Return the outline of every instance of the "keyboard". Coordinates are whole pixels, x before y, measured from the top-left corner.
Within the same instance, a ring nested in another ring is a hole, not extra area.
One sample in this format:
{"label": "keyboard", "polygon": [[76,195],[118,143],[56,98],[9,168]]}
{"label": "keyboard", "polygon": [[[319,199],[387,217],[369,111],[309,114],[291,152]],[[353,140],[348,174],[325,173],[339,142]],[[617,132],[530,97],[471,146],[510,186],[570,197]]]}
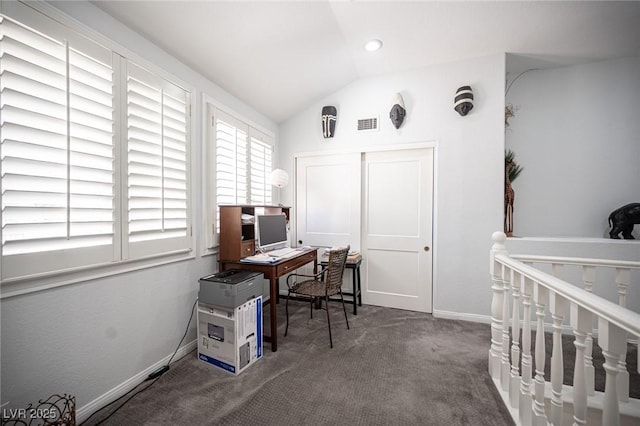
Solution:
{"label": "keyboard", "polygon": [[296,253],[298,251],[294,249],[286,247],[281,249],[275,250],[270,251],[266,253],[270,256],[275,257],[288,257]]}

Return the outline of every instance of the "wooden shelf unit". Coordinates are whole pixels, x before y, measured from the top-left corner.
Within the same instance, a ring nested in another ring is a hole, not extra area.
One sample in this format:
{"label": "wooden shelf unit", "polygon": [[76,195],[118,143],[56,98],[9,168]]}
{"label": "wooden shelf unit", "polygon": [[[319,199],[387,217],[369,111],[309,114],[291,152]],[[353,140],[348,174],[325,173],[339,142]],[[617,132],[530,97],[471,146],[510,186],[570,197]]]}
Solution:
{"label": "wooden shelf unit", "polygon": [[[220,228],[219,261],[237,261],[245,257],[254,255],[256,251],[256,232],[255,217],[258,215],[271,214],[279,214],[284,213],[287,219],[287,224],[289,224],[290,214],[290,207],[266,205],[220,205]],[[254,219],[249,223],[243,223],[242,215],[250,215]]]}

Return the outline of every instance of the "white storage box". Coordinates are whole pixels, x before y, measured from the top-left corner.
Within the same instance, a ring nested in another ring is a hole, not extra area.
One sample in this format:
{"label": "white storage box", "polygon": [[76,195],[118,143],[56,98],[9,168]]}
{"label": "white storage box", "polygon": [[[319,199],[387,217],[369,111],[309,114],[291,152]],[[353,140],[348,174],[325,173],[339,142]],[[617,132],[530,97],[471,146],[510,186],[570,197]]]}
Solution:
{"label": "white storage box", "polygon": [[262,357],[263,351],[262,324],[262,296],[258,296],[235,308],[223,307],[198,303],[198,359],[236,375]]}

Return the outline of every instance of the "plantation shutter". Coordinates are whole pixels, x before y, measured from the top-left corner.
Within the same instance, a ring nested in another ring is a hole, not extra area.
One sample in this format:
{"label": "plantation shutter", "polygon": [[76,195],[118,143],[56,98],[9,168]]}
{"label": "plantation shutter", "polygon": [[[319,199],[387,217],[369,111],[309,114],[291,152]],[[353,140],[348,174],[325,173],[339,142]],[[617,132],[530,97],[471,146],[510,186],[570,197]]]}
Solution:
{"label": "plantation shutter", "polygon": [[186,91],[132,63],[127,62],[127,208],[128,257],[133,258],[190,248],[190,227],[188,211],[188,118],[189,95]]}
{"label": "plantation shutter", "polygon": [[216,159],[216,204],[245,204],[249,203],[248,194],[248,172],[247,168],[248,156],[248,126],[240,121],[217,109],[215,111]]}
{"label": "plantation shutter", "polygon": [[6,280],[17,277],[112,261],[114,254],[114,204],[113,89],[112,52],[85,39],[55,40],[0,15],[0,72],[2,76],[0,103],[2,114],[0,122],[0,159],[2,194],[2,279]]}
{"label": "plantation shutter", "polygon": [[272,146],[266,142],[268,139],[266,135],[252,128],[250,130],[250,168],[251,172],[250,189],[250,198],[252,204],[258,204],[269,205],[272,201],[272,189],[269,177],[272,169]]}

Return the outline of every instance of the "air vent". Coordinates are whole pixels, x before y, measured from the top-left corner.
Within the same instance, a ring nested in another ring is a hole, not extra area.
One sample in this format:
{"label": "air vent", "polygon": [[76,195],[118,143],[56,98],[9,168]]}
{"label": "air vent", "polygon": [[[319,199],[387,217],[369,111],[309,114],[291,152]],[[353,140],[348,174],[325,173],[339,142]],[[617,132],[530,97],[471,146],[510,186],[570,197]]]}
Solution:
{"label": "air vent", "polygon": [[358,119],[357,124],[357,131],[360,132],[373,131],[377,131],[378,129],[378,117],[368,117],[370,118],[366,118]]}

